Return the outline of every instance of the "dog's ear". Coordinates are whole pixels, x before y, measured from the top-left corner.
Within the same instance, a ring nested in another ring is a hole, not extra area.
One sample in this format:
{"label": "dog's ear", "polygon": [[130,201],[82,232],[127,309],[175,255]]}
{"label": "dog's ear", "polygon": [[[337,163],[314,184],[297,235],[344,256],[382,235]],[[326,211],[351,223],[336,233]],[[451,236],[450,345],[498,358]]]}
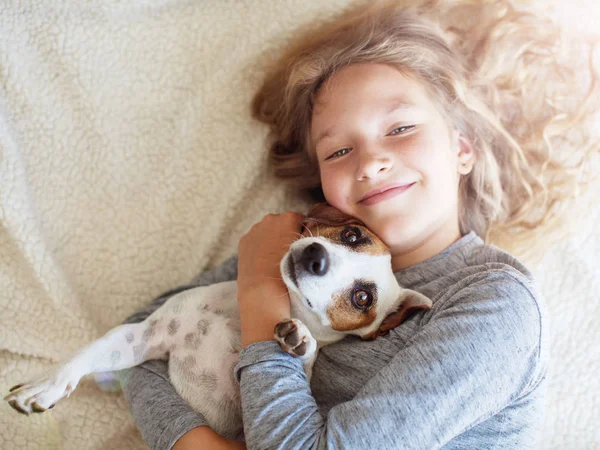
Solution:
{"label": "dog's ear", "polygon": [[361,221],[351,216],[346,214],[325,202],[319,203],[312,206],[308,213],[305,222],[308,225],[313,222],[329,226],[340,226],[350,224],[355,224],[364,225]]}
{"label": "dog's ear", "polygon": [[420,309],[429,309],[433,306],[431,300],[422,294],[412,290],[404,289],[401,295],[403,298],[398,307],[395,311],[385,317],[378,329],[366,335],[360,336],[364,340],[373,340],[388,333],[392,329],[401,324],[407,316],[409,312]]}

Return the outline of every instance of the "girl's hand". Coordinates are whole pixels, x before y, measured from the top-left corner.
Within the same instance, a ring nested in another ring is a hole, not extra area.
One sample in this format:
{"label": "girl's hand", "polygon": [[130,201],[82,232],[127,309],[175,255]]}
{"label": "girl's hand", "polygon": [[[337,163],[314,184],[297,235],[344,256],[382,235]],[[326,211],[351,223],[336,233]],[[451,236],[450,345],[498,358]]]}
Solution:
{"label": "girl's hand", "polygon": [[238,249],[238,303],[241,321],[242,343],[243,348],[250,343],[267,340],[273,340],[273,334],[275,325],[290,316],[289,298],[286,287],[281,278],[279,266],[282,259],[292,242],[298,239],[301,228],[301,223],[304,218],[301,214],[290,212],[278,215],[269,214],[256,224],[250,230],[240,241]]}
{"label": "girl's hand", "polygon": [[244,442],[228,439],[219,435],[210,428],[206,426],[200,426],[189,431],[179,438],[173,446],[171,450],[246,450],[246,446]]}

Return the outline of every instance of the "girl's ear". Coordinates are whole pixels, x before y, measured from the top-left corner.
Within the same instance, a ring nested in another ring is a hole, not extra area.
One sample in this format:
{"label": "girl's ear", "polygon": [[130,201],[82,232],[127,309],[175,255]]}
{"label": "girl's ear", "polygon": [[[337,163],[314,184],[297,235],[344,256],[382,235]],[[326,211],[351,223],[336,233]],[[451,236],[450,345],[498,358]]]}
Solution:
{"label": "girl's ear", "polygon": [[462,175],[466,175],[470,173],[473,167],[476,158],[473,146],[469,139],[464,136],[459,130],[455,130],[455,136],[457,152],[457,169],[458,173]]}

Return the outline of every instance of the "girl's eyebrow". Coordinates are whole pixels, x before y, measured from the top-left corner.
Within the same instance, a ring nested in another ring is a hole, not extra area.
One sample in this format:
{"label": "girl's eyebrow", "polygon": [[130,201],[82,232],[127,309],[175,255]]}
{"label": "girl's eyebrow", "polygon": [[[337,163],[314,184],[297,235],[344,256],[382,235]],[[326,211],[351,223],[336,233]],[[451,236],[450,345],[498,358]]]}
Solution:
{"label": "girl's eyebrow", "polygon": [[[389,102],[384,110],[384,114],[388,115],[395,112],[403,110],[409,111],[419,107],[415,104],[403,98],[397,98]],[[330,128],[319,134],[314,144],[315,148],[318,147],[319,143],[323,140],[329,138],[335,134],[333,128]]]}
{"label": "girl's eyebrow", "polygon": [[395,99],[389,103],[389,105],[386,111],[385,112],[386,114],[390,114],[399,110],[411,110],[417,107],[414,103],[411,102],[404,99]]}
{"label": "girl's eyebrow", "polygon": [[319,143],[324,140],[331,137],[332,135],[332,131],[330,128],[319,135],[319,136],[315,141],[315,145],[314,143],[315,148],[318,147]]}

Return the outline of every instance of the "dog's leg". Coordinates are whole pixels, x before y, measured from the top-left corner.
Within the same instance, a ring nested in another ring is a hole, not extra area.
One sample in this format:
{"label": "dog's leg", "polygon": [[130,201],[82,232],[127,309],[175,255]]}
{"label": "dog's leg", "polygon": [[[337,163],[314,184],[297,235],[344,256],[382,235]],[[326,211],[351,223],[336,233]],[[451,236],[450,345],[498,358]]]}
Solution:
{"label": "dog's leg", "polygon": [[[166,359],[168,352],[166,338],[167,334],[167,326],[162,327],[164,320],[157,319],[158,310],[142,323],[121,325],[111,330],[103,337],[89,344],[78,352],[67,362],[59,366],[45,376],[32,381],[14,386],[5,398],[14,409],[27,415],[33,412],[42,412],[53,407],[56,402],[62,398],[69,395],[76,387],[82,377],[93,372],[115,371],[135,366],[149,359]],[[158,327],[166,329],[159,333]]]}
{"label": "dog's leg", "polygon": [[280,343],[283,350],[295,357],[298,357],[302,361],[304,370],[309,381],[312,375],[312,369],[317,356],[318,350],[317,343],[307,327],[299,319],[289,319],[279,323],[275,328],[274,338]]}

